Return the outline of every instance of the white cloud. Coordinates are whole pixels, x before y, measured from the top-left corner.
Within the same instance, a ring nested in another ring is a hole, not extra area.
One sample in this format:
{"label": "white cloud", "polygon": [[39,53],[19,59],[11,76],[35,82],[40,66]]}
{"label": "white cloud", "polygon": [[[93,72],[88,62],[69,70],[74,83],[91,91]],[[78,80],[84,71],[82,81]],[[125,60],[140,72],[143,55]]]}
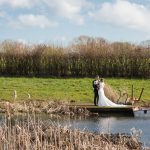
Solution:
{"label": "white cloud", "polygon": [[56,26],[59,25],[55,22],[50,21],[46,16],[42,15],[24,14],[26,15],[19,15],[16,21],[11,21],[10,24],[11,25],[15,27],[27,26],[34,27],[38,27],[43,28]]}
{"label": "white cloud", "polygon": [[0,5],[8,5],[12,7],[16,7],[14,8],[18,7],[23,8],[27,8],[25,7],[29,8],[35,4],[35,3],[39,1],[37,0],[0,0]]}
{"label": "white cloud", "polygon": [[24,39],[20,38],[16,40],[18,42],[24,44],[28,44],[28,42]]}
{"label": "white cloud", "polygon": [[86,14],[88,10],[94,7],[94,3],[92,3],[88,0],[0,0],[0,6],[6,5],[7,6],[14,8],[27,8],[31,10],[35,11],[39,13],[40,11],[45,14],[49,14],[51,13],[57,17],[60,16],[58,17],[64,18],[79,25],[83,25],[84,23]]}
{"label": "white cloud", "polygon": [[50,21],[46,16],[42,15],[37,15],[30,14],[26,15],[22,15],[18,16],[18,20],[19,24],[26,26],[38,27],[43,28],[55,26],[57,26],[57,23],[55,22]]}
{"label": "white cloud", "polygon": [[100,7],[98,11],[95,11],[88,14],[96,20],[99,21],[106,23],[110,23],[110,24],[122,26],[138,30],[143,31],[150,32],[150,11],[146,6],[138,4],[133,3],[128,1],[122,0],[116,0],[115,3],[107,2],[103,3]]}
{"label": "white cloud", "polygon": [[74,22],[80,25],[84,24],[84,16],[82,15],[82,11],[87,9],[88,8],[92,7],[92,4],[91,3],[86,1],[87,0],[60,0],[62,1],[58,0],[44,0],[44,1],[50,8],[51,9],[58,15],[69,20]]}

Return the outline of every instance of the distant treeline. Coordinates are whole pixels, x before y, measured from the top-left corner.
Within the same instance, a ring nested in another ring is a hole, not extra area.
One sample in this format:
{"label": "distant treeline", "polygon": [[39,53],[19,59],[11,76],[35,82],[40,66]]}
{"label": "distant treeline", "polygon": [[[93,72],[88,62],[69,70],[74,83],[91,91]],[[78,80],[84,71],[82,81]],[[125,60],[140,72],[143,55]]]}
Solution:
{"label": "distant treeline", "polygon": [[70,45],[66,47],[42,44],[36,45],[29,45],[17,42],[11,41],[5,41],[0,43],[0,76],[37,76],[41,77],[50,76],[76,77],[92,77],[98,74],[103,77],[131,77],[150,78],[150,48],[141,46],[125,42],[115,42],[111,43],[101,38],[94,38],[85,36],[81,36],[73,41]]}

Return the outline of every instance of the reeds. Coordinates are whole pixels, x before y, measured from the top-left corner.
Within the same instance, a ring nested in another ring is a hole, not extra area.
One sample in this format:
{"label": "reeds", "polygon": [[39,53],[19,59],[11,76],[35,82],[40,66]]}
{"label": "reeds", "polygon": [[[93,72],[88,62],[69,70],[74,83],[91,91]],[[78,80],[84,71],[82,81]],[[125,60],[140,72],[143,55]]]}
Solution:
{"label": "reeds", "polygon": [[57,124],[53,123],[44,122],[39,119],[36,119],[35,116],[27,115],[27,117],[21,121],[17,119],[13,118],[9,118],[5,117],[5,121],[0,125],[0,149],[3,150],[58,150],[106,150],[110,149],[115,150],[121,149],[122,150],[134,149],[139,150],[141,149],[141,145],[139,141],[135,138],[129,135],[123,134],[96,134],[86,131],[80,131],[75,129],[73,130],[69,128],[66,126],[63,127]]}
{"label": "reeds", "polygon": [[90,113],[87,109],[83,108],[76,107],[76,105],[72,106],[71,106],[69,102],[65,101],[41,101],[29,100],[31,101],[19,102],[15,103],[5,102],[0,102],[0,112],[6,112],[8,116],[14,114],[18,112],[25,113],[42,113],[51,114],[64,115],[73,116],[78,115],[82,115],[86,116],[90,115]]}
{"label": "reeds", "polygon": [[81,77],[85,76],[92,77],[98,74],[103,77],[135,77],[150,78],[150,48],[147,48],[129,43],[125,42],[117,42],[111,43],[101,38],[95,38],[82,36],[73,41],[74,42],[66,47],[42,44],[38,45],[24,45],[24,44],[11,41],[5,41],[0,44],[0,76],[42,76],[40,77],[49,76],[62,76],[69,77],[67,76],[77,77]]}

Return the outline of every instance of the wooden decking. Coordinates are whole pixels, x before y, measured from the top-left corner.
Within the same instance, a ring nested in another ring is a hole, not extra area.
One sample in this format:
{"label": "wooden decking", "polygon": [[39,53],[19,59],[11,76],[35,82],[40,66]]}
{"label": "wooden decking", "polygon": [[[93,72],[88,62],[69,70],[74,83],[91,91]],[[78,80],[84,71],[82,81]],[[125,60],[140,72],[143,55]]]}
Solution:
{"label": "wooden decking", "polygon": [[113,115],[117,116],[115,115],[120,116],[134,116],[134,112],[132,107],[131,106],[127,107],[102,107],[90,105],[76,105],[76,107],[82,108],[86,109],[92,113],[99,113],[99,115],[103,116],[107,115],[110,116],[112,115],[115,116]]}
{"label": "wooden decking", "polygon": [[87,106],[87,110],[89,110],[89,111],[94,113],[98,113],[103,116],[104,115],[110,115],[125,116],[134,116],[134,113],[132,108],[130,107],[123,108],[119,107],[121,108],[117,107],[90,107],[92,108],[88,107]]}

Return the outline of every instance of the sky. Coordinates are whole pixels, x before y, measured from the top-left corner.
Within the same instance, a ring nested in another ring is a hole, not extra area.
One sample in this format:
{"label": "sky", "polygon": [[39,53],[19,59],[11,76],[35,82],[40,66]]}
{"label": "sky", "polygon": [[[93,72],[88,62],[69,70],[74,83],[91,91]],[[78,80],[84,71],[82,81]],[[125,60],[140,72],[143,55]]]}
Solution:
{"label": "sky", "polygon": [[94,37],[101,37],[113,42],[114,41],[120,41],[127,42],[138,43],[145,40],[150,40],[150,0],[0,0],[0,41],[9,40],[14,40],[26,43],[52,43],[67,44],[73,41],[73,39],[83,35]]}

